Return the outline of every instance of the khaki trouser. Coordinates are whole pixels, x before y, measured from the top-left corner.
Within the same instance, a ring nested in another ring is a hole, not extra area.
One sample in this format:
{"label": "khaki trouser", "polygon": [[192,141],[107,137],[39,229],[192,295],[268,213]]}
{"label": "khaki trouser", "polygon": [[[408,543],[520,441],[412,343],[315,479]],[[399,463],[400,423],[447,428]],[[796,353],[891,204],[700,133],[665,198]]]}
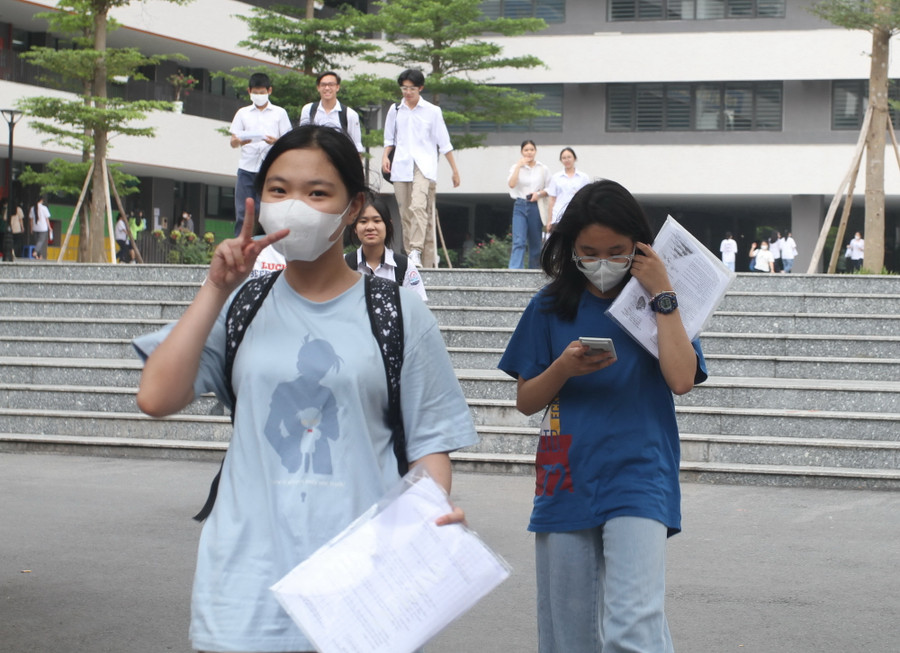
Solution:
{"label": "khaki trouser", "polygon": [[428,180],[421,172],[415,165],[413,182],[394,182],[395,195],[400,211],[404,250],[408,254],[413,250],[420,250],[423,267],[430,268],[436,266],[435,211],[435,182]]}

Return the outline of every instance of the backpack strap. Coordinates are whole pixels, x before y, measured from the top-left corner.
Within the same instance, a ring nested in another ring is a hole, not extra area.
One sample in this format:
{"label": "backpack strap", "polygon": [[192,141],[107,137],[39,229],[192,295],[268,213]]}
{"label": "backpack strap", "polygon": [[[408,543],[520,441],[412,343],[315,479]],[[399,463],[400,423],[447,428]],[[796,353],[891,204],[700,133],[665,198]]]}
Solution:
{"label": "backpack strap", "polygon": [[391,440],[400,476],[406,475],[409,467],[406,451],[406,441],[400,403],[400,378],[403,362],[403,349],[404,337],[399,285],[391,281],[370,275],[365,275],[366,303],[372,330],[382,355],[388,387],[388,411],[385,422],[391,427]]}
{"label": "backpack strap", "polygon": [[358,270],[358,261],[357,250],[346,253],[344,257],[345,261],[349,267],[353,270]]}
{"label": "backpack strap", "polygon": [[398,285],[402,286],[403,284],[408,267],[409,260],[407,256],[394,252],[395,268],[395,278]]}
{"label": "backpack strap", "polygon": [[347,107],[343,104],[339,114],[339,121],[343,132],[348,135],[348,124]]}
{"label": "backpack strap", "polygon": [[[227,392],[231,405],[231,420],[233,425],[236,403],[236,399],[232,384],[232,375],[235,356],[250,324],[281,272],[278,271],[251,279],[242,286],[230,304],[226,317],[225,383]],[[201,523],[208,517],[216,500],[219,483],[224,462],[223,458],[220,468],[211,483],[210,490],[205,504],[193,519]]]}
{"label": "backpack strap", "polygon": [[319,101],[315,101],[310,108],[309,119],[309,123],[313,125],[315,124],[314,120],[319,106]]}

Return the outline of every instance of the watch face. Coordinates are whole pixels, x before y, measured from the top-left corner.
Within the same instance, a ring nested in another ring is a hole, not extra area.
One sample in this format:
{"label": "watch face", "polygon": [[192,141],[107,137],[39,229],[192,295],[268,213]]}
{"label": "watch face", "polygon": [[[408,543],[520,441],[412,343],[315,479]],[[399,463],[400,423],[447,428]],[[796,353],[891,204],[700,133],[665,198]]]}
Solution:
{"label": "watch face", "polygon": [[669,296],[663,296],[658,299],[658,305],[660,312],[668,313],[675,309],[675,303],[673,299]]}

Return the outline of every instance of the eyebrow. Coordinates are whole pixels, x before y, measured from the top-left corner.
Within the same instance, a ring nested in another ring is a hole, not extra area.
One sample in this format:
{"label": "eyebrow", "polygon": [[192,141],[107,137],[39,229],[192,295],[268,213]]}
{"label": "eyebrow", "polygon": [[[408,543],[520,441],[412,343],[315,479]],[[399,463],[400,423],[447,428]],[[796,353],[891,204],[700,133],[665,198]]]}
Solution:
{"label": "eyebrow", "polygon": [[[301,183],[305,185],[316,186],[325,186],[331,188],[336,187],[337,183],[322,179],[314,179],[310,180],[305,180]],[[280,183],[285,184],[292,183],[292,180],[279,175],[271,175],[266,177],[266,183]]]}

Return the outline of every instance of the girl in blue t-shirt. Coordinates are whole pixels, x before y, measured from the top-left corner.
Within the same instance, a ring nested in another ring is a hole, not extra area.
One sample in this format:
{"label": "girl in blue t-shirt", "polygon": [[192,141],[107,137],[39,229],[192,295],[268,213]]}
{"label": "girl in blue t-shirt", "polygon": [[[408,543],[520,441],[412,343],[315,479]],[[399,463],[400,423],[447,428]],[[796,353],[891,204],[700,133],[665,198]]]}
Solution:
{"label": "girl in blue t-shirt", "polygon": [[[599,651],[673,651],[664,611],[666,537],[680,531],[679,444],[672,393],[683,394],[707,377],[699,343],[692,343],[685,332],[665,264],[649,244],[653,237],[648,220],[634,197],[620,184],[605,179],[588,185],[577,192],[545,245],[540,264],[552,281],[530,301],[498,367],[518,379],[517,408],[527,416],[546,409],[536,459],[536,494],[529,530],[536,532],[539,653],[595,653]],[[631,276],[637,279],[653,299],[647,309],[657,312],[659,359],[647,352],[605,313]],[[596,353],[580,343],[580,337],[611,338],[615,351]]]}

